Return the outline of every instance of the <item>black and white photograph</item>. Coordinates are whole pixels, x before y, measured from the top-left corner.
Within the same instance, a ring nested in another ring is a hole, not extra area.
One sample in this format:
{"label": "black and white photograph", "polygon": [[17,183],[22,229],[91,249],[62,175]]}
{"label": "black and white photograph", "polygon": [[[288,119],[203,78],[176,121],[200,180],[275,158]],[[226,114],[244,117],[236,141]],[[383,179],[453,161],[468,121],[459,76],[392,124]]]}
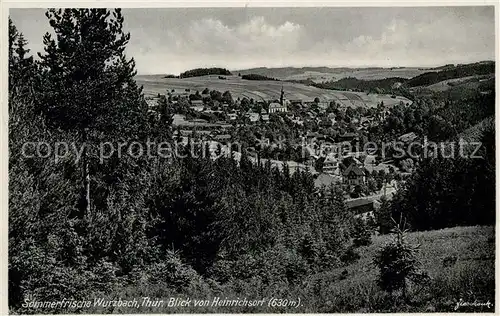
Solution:
{"label": "black and white photograph", "polygon": [[3,4],[3,130],[5,137],[5,229],[6,311],[10,314],[215,314],[420,313],[495,313],[496,184],[495,87],[498,3],[485,1],[470,4],[436,3],[421,5],[407,3],[354,5],[329,3],[314,6],[253,3],[230,4],[156,3],[154,7],[131,3],[111,3]]}

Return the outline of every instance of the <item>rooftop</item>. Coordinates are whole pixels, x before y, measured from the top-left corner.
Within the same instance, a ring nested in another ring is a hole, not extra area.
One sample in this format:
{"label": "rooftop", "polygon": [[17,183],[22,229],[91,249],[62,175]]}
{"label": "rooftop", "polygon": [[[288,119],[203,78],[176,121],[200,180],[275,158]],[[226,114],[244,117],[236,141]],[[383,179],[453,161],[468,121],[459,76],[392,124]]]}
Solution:
{"label": "rooftop", "polygon": [[352,163],[348,168],[344,170],[343,175],[346,176],[353,172],[358,176],[362,176],[365,174],[364,170],[359,167],[354,163]]}
{"label": "rooftop", "polygon": [[270,104],[269,107],[270,108],[276,108],[285,107],[283,106],[279,103],[274,102]]}
{"label": "rooftop", "polygon": [[346,204],[347,208],[351,209],[354,208],[366,205],[374,204],[374,200],[372,198],[368,198],[364,197],[363,198],[351,199],[346,200]]}

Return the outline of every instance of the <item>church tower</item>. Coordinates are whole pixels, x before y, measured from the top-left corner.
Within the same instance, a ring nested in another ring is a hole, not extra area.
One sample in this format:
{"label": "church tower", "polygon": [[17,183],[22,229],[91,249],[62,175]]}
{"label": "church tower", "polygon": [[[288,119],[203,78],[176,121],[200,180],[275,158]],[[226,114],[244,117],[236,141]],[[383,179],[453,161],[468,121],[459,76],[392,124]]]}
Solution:
{"label": "church tower", "polygon": [[281,89],[280,101],[280,105],[283,106],[284,106],[284,94],[283,85]]}

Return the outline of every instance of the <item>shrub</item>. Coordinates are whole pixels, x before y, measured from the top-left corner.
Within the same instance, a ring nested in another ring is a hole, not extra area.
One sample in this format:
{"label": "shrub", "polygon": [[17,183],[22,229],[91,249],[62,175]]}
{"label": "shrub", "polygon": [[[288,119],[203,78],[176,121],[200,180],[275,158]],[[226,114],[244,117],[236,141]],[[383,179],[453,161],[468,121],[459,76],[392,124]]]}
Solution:
{"label": "shrub", "polygon": [[354,247],[349,247],[341,256],[340,258],[341,262],[345,263],[346,264],[350,264],[356,261],[360,258],[360,256],[354,249]]}
{"label": "shrub", "polygon": [[371,232],[370,228],[367,223],[363,219],[358,217],[355,220],[352,234],[354,246],[358,247],[361,246],[365,246],[370,245],[372,241],[371,238]]}
{"label": "shrub", "polygon": [[185,264],[181,259],[178,253],[173,251],[167,251],[165,259],[160,262],[152,264],[143,269],[136,268],[132,273],[133,277],[132,278],[140,282],[150,284],[158,284],[179,291],[185,288],[195,281],[197,281],[200,277],[198,273],[188,265]]}
{"label": "shrub", "polygon": [[457,261],[457,256],[448,256],[444,258],[442,262],[444,268],[445,267],[449,267],[454,265]]}
{"label": "shrub", "polygon": [[381,204],[379,208],[375,210],[374,215],[375,221],[379,228],[379,233],[382,234],[386,234],[390,232],[391,230],[392,225],[391,216],[392,212],[391,203],[392,202],[388,201],[386,197],[382,197],[381,200]]}
{"label": "shrub", "polygon": [[217,260],[210,270],[210,276],[220,282],[227,282],[235,279],[246,280],[256,277],[260,278],[264,284],[272,284],[278,282],[284,282],[295,283],[301,280],[305,276],[310,273],[310,266],[302,256],[294,250],[279,244],[260,253],[249,253],[241,255],[238,259],[233,260],[221,259]]}
{"label": "shrub", "polygon": [[418,269],[419,264],[416,255],[420,245],[414,245],[407,242],[406,238],[407,230],[405,224],[401,225],[401,220],[399,224],[395,222],[395,227],[392,232],[394,237],[393,241],[385,245],[379,250],[374,259],[374,263],[379,267],[380,271],[378,282],[379,286],[384,290],[392,294],[395,291],[401,290],[403,298],[406,299],[407,285],[407,281],[413,281],[417,283],[424,279],[426,274]]}

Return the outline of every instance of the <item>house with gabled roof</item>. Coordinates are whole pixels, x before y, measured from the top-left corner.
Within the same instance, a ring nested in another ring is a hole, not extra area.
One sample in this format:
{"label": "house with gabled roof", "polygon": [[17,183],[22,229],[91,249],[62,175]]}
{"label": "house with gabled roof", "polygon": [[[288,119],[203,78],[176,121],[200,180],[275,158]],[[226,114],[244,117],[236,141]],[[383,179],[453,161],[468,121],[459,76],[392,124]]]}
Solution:
{"label": "house with gabled roof", "polygon": [[350,185],[361,185],[365,183],[366,179],[366,170],[355,163],[352,163],[348,168],[344,170],[342,174],[344,183]]}

